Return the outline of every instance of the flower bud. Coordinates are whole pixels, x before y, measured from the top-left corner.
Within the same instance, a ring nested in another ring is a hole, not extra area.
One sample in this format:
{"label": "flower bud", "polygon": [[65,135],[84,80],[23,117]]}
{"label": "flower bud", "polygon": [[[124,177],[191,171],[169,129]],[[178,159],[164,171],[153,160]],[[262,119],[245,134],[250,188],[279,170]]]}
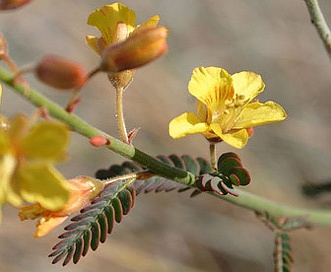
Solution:
{"label": "flower bud", "polygon": [[90,138],[90,144],[93,146],[98,147],[106,145],[109,145],[110,143],[109,139],[108,139],[101,135],[97,135]]}
{"label": "flower bud", "polygon": [[167,50],[167,46],[166,39],[168,32],[165,27],[150,27],[134,33],[127,39],[122,42],[116,43],[111,45],[105,49],[101,57],[102,60],[100,66],[100,71],[111,72],[115,73],[126,70],[138,68],[150,62],[164,54]]}
{"label": "flower bud", "polygon": [[0,0],[0,10],[6,10],[15,9],[20,7],[32,1],[30,0]]}
{"label": "flower bud", "polygon": [[64,59],[59,57],[53,56],[45,56],[37,65],[35,69],[35,73],[37,78],[44,83],[58,89],[67,89],[78,88],[82,86],[87,80],[87,75],[84,69],[81,65]]}

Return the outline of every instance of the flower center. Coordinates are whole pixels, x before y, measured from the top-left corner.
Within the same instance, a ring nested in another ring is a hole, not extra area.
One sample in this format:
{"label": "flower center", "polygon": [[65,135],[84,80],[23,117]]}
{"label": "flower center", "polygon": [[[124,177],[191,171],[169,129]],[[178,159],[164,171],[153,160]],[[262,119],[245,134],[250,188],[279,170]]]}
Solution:
{"label": "flower center", "polygon": [[224,106],[219,108],[220,109],[213,112],[213,119],[212,117],[213,122],[217,122],[221,124],[222,129],[223,133],[225,133],[232,129],[233,126],[236,120],[240,114],[244,107],[247,102],[247,100],[244,95],[235,94],[235,96],[230,99],[226,99],[224,102]]}

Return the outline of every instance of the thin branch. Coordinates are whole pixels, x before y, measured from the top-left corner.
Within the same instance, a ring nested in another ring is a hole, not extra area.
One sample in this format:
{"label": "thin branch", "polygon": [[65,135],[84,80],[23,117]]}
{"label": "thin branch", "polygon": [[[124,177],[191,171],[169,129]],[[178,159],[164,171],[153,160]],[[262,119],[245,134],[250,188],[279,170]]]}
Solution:
{"label": "thin branch", "polygon": [[[21,95],[31,103],[37,107],[42,107],[46,108],[51,116],[67,124],[71,129],[88,138],[95,136],[102,135],[110,141],[110,145],[104,146],[123,157],[133,160],[154,173],[182,184],[186,185],[193,186],[196,177],[191,173],[167,165],[143,152],[131,145],[128,145],[106,133],[99,130],[88,124],[83,120],[74,114],[70,114],[61,107],[48,99],[33,89],[26,89],[23,85],[13,82],[12,75],[0,66],[0,82],[2,82]],[[230,195],[222,196],[211,192],[214,197],[218,197],[231,203],[254,211],[265,211],[278,216],[290,217],[293,216],[304,216],[312,223],[323,225],[331,225],[331,211],[323,210],[298,208],[283,204],[237,189],[240,197],[234,197]]]}
{"label": "thin branch", "polygon": [[317,0],[304,0],[307,6],[310,15],[311,21],[314,25],[315,26],[318,33],[323,42],[326,49],[328,53],[330,58],[331,58],[331,32],[326,22],[323,14],[320,8],[319,4]]}

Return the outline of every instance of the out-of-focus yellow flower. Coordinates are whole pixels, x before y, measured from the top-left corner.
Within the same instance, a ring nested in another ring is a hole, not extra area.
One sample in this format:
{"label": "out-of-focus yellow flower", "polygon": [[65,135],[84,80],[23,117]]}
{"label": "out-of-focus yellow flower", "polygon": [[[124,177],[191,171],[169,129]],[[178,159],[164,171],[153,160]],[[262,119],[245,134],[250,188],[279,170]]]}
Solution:
{"label": "out-of-focus yellow flower", "polygon": [[272,101],[262,103],[252,100],[263,91],[265,86],[260,76],[254,73],[245,71],[231,75],[224,69],[215,67],[201,67],[195,69],[188,86],[189,92],[198,99],[197,106],[197,114],[190,112],[185,113],[173,119],[169,125],[169,133],[172,138],[180,138],[187,135],[201,133],[208,141],[215,142],[223,141],[236,148],[243,148],[247,142],[251,132],[251,127],[267,124],[284,120],[287,115],[283,108],[278,104]]}
{"label": "out-of-focus yellow flower", "polygon": [[22,115],[18,115],[9,121],[1,115],[0,140],[0,208],[6,202],[14,206],[19,207],[25,202],[33,203],[37,202],[48,209],[53,210],[57,210],[63,207],[67,202],[69,198],[69,193],[67,184],[65,178],[52,165],[52,164],[65,158],[65,151],[67,147],[69,139],[69,135],[68,128],[62,124],[54,121],[46,120],[34,123],[33,119],[29,119]]}
{"label": "out-of-focus yellow flower", "polygon": [[120,3],[115,3],[111,5],[102,6],[103,7],[94,11],[88,18],[88,24],[97,28],[101,33],[101,37],[99,38],[92,36],[87,36],[86,39],[87,44],[100,55],[101,55],[104,49],[111,44],[122,41],[128,38],[132,34],[147,27],[152,27],[157,26],[159,20],[159,16],[154,16],[141,25],[136,26],[136,16],[135,12],[124,5]]}
{"label": "out-of-focus yellow flower", "polygon": [[60,209],[56,210],[50,210],[44,207],[39,203],[33,204],[22,208],[19,214],[20,219],[23,220],[40,218],[37,224],[37,230],[34,236],[36,238],[43,236],[62,223],[68,218],[68,216],[78,211],[84,207],[103,189],[104,185],[101,181],[88,177],[83,176],[68,180],[67,184],[70,193],[70,197],[65,206]]}

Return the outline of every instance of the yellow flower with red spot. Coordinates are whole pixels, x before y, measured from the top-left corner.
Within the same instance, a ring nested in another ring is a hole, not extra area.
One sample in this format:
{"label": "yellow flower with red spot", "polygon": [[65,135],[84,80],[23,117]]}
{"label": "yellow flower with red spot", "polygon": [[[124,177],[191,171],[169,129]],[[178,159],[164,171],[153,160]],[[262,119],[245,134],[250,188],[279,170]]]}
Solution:
{"label": "yellow flower with red spot", "polygon": [[19,214],[20,220],[35,219],[40,218],[37,224],[37,230],[34,236],[36,238],[43,236],[62,223],[68,218],[68,216],[80,210],[86,206],[94,197],[98,195],[103,188],[105,184],[100,181],[89,177],[82,176],[67,181],[68,188],[70,195],[69,199],[65,205],[65,206],[60,209],[56,210],[50,210],[44,207],[39,203],[33,204],[22,208]]}
{"label": "yellow flower with red spot", "polygon": [[68,145],[69,139],[69,132],[67,127],[57,121],[45,120],[37,122],[22,115],[19,115],[9,120],[1,115],[0,140],[0,208],[4,203],[8,203],[19,208],[25,202],[39,202],[45,207],[51,210],[57,210],[66,205],[69,198],[69,193],[65,179],[60,172],[54,168],[53,163],[61,160],[65,158],[65,151]]}
{"label": "yellow flower with red spot", "polygon": [[287,116],[285,110],[278,104],[272,101],[262,103],[253,100],[257,95],[263,92],[265,85],[260,76],[252,72],[245,71],[231,75],[224,69],[215,67],[199,67],[194,70],[188,88],[190,93],[198,99],[197,106],[197,114],[190,112],[185,113],[173,119],[169,125],[169,133],[172,138],[181,138],[187,135],[201,133],[208,141],[215,142],[223,141],[236,148],[243,148],[247,142],[251,132],[251,127],[267,124],[284,120]]}

